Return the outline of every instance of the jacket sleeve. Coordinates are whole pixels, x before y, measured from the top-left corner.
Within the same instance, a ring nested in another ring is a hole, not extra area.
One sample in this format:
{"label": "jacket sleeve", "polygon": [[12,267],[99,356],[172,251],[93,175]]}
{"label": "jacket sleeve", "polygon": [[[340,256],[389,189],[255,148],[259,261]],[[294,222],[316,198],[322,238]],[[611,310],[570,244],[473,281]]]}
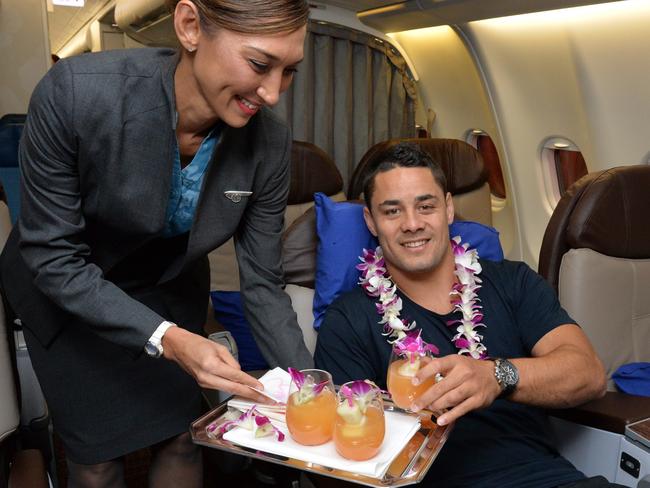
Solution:
{"label": "jacket sleeve", "polygon": [[235,243],[239,265],[242,296],[245,315],[251,326],[253,335],[263,355],[271,367],[279,366],[285,369],[289,366],[299,369],[312,368],[313,360],[306,346],[288,295],[283,290],[283,275],[281,261],[281,235],[290,183],[289,178],[291,139],[290,131],[286,129],[285,137],[280,138],[277,149],[270,146],[268,153],[281,155],[279,164],[264,160],[263,165],[275,165],[272,172],[265,168],[270,175],[254,186],[254,197],[235,236]]}
{"label": "jacket sleeve", "polygon": [[84,240],[85,221],[83,211],[84,189],[80,183],[78,156],[82,148],[75,130],[74,107],[74,76],[68,63],[62,61],[54,66],[38,85],[33,93],[21,142],[19,156],[22,176],[21,191],[21,212],[17,223],[20,236],[19,252],[31,272],[35,286],[58,306],[93,327],[96,334],[139,353],[147,339],[164,319],[150,309],[130,297],[114,284],[104,279],[102,270],[87,260],[93,251]]}

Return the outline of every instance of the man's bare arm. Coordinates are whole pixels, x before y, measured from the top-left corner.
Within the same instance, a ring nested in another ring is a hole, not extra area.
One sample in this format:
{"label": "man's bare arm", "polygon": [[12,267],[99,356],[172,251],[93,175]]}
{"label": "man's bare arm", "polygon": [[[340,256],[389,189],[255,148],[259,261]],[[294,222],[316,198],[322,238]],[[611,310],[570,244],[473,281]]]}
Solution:
{"label": "man's bare arm", "polygon": [[[531,358],[510,359],[519,371],[519,384],[509,399],[520,403],[551,408],[561,408],[574,406],[604,395],[606,387],[606,378],[603,366],[583,331],[574,324],[564,324],[554,329],[542,337],[533,348]],[[415,409],[428,408],[434,411],[448,409],[447,413],[438,418],[438,424],[450,423],[470,411],[489,406],[502,392],[494,375],[494,365],[493,361],[477,360],[456,354],[433,360],[415,376],[420,381],[429,376],[439,373],[445,378],[430,388],[414,405]]]}

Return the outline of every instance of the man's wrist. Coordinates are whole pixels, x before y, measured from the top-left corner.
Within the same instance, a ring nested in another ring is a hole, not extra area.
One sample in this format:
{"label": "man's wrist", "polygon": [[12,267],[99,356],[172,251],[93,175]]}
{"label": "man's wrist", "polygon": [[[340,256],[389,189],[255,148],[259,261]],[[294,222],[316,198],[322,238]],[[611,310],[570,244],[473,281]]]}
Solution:
{"label": "man's wrist", "polygon": [[166,332],[172,327],[176,327],[177,325],[171,322],[167,321],[163,321],[157,328],[149,339],[146,343],[144,349],[147,354],[152,357],[157,358],[161,357],[163,355],[164,351],[162,343],[162,340]]}
{"label": "man's wrist", "polygon": [[494,365],[494,372],[495,378],[501,390],[500,398],[505,398],[511,395],[515,390],[519,381],[519,375],[517,367],[513,363],[506,359],[500,358],[493,359]]}

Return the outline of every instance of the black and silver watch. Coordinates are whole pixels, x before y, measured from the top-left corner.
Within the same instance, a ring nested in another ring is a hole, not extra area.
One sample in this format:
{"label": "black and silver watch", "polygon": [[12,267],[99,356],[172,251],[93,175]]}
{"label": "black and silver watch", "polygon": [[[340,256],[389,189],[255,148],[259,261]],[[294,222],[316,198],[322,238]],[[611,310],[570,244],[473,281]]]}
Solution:
{"label": "black and silver watch", "polygon": [[509,396],[515,389],[519,380],[519,375],[516,366],[506,359],[500,358],[493,359],[495,366],[495,377],[502,391],[498,398],[503,398]]}

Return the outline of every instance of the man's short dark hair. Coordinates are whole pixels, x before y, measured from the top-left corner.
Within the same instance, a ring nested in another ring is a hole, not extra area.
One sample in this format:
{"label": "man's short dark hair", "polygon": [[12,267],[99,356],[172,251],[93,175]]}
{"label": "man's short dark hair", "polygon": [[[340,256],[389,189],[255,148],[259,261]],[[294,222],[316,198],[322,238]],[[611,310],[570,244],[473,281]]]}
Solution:
{"label": "man's short dark hair", "polygon": [[366,206],[371,210],[371,199],[374,192],[375,176],[381,172],[385,172],[398,167],[411,168],[418,168],[420,167],[429,168],[436,182],[442,188],[443,194],[447,194],[447,184],[446,177],[439,163],[434,161],[426,152],[422,150],[418,144],[410,142],[403,142],[390,147],[377,156],[371,161],[366,169],[363,181],[363,190]]}

